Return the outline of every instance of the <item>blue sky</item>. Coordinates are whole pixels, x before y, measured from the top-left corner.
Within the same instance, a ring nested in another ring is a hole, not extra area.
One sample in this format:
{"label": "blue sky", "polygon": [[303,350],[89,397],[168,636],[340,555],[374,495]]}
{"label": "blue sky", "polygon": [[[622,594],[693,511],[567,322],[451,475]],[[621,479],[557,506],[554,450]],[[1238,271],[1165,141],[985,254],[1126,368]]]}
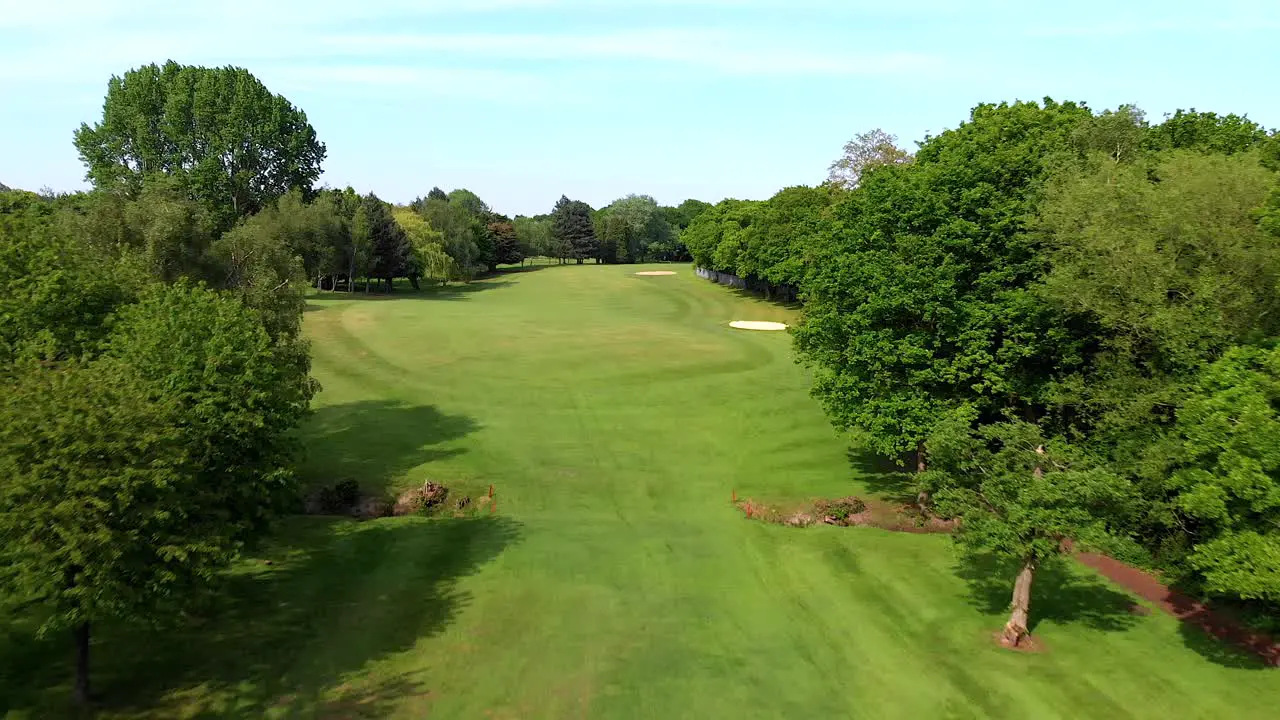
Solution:
{"label": "blue sky", "polygon": [[1243,113],[1268,126],[1280,125],[1276,73],[1280,66],[1280,3],[1273,0],[1077,0],[736,0],[225,0],[215,3],[172,0],[0,0],[0,182],[21,187],[83,188],[83,171],[70,140],[78,123],[98,119],[108,77],[149,61],[242,65],[304,110],[329,150],[322,181],[405,202],[433,187],[469,187],[505,214],[546,212],[562,193],[599,206],[630,192],[650,194],[665,204],[685,199],[764,198],[786,185],[818,183],[848,137],[880,126],[910,145],[928,133],[956,126],[978,102],[1051,97],[1086,101],[1097,110],[1133,101],[1155,118],[1180,107]]}

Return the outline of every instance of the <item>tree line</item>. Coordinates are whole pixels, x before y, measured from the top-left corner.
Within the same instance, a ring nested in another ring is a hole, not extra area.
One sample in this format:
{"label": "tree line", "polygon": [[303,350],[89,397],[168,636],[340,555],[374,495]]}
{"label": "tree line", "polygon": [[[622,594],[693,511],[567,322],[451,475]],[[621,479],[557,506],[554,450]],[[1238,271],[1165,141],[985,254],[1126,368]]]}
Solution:
{"label": "tree line", "polygon": [[579,264],[589,259],[601,263],[624,263],[686,261],[690,258],[682,235],[696,217],[711,206],[703,201],[689,199],[676,206],[662,206],[650,196],[632,194],[614,201],[609,205],[597,210],[586,203],[561,196],[549,214],[530,217],[518,216],[514,224],[520,248],[525,255],[554,258],[562,262],[574,261]]}
{"label": "tree line", "polygon": [[316,188],[326,150],[302,111],[243,69],[186,66],[171,62],[137,68],[109,81],[100,122],[80,126],[73,138],[93,190],[67,194],[0,189],[0,609],[37,620],[41,632],[69,632],[76,655],[73,695],[80,704],[89,703],[91,629],[101,622],[169,623],[200,609],[239,552],[266,536],[275,517],[301,508],[294,470],[297,429],[317,389],[300,325],[307,291],[391,292],[397,279],[435,283],[464,282],[534,254],[580,261],[627,262],[682,257],[678,236],[704,204],[689,201],[677,208],[661,208],[649,197],[629,196],[600,211],[563,199],[550,216],[507,218],[467,189],[433,190],[403,207],[351,189]]}
{"label": "tree line", "polygon": [[694,220],[683,236],[696,265],[798,290],[804,314],[793,335],[798,357],[814,370],[814,393],[837,428],[855,430],[875,452],[911,459],[913,494],[926,512],[962,519],[961,539],[973,557],[994,556],[1010,562],[1014,610],[1003,636],[1010,645],[1025,638],[1033,574],[1080,542],[1161,572],[1186,589],[1233,604],[1263,625],[1280,623],[1280,186],[1280,137],[1243,116],[1182,110],[1154,124],[1135,106],[1095,113],[1083,104],[1047,101],[979,105],[959,127],[924,139],[911,154],[880,130],[855,137],[822,186],[787,188],[766,202],[726,200]]}
{"label": "tree line", "polygon": [[300,333],[305,293],[312,283],[354,289],[357,280],[428,277],[443,280],[465,277],[489,261],[483,251],[467,248],[466,263],[455,260],[444,237],[419,216],[365,194],[314,188],[326,151],[302,112],[241,68],[192,68],[173,63],[138,68],[110,80],[100,122],[79,127],[74,140],[94,189],[65,195],[0,190],[0,606],[8,616],[32,619],[43,632],[67,632],[75,651],[74,697],[81,705],[89,703],[91,629],[103,622],[166,623],[200,610],[238,553],[263,537],[276,517],[301,507],[294,469],[298,427],[318,386],[311,378],[309,346]]}

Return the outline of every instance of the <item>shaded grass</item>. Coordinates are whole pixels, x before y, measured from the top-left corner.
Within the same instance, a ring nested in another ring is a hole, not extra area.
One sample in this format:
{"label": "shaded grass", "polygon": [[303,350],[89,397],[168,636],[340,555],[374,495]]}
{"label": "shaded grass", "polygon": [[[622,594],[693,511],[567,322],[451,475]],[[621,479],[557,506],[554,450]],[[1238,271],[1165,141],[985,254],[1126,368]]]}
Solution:
{"label": "shaded grass", "polygon": [[[231,588],[227,609],[167,636],[117,628],[101,636],[95,666],[114,717],[278,716],[499,718],[854,717],[888,718],[1271,717],[1280,696],[1276,675],[1207,661],[1167,616],[1119,614],[1129,598],[1084,570],[1037,580],[1034,628],[1049,650],[1036,656],[1001,651],[990,638],[1003,622],[1010,588],[1002,571],[962,578],[950,538],[817,527],[801,531],[745,521],[729,496],[785,499],[846,496],[891,488],[893,469],[854,461],[809,395],[786,334],[730,331],[730,319],[794,321],[792,310],[741,296],[693,276],[636,278],[639,267],[551,266],[480,281],[464,302],[321,298],[305,320],[323,390],[307,429],[309,479],[345,473],[391,491],[431,478],[497,487],[499,526],[394,521],[356,524],[302,521],[285,528],[271,566],[247,561]],[[36,667],[0,682],[0,692],[17,717],[35,717],[66,689],[63,644],[18,645],[13,639],[0,646],[5,667]]]}

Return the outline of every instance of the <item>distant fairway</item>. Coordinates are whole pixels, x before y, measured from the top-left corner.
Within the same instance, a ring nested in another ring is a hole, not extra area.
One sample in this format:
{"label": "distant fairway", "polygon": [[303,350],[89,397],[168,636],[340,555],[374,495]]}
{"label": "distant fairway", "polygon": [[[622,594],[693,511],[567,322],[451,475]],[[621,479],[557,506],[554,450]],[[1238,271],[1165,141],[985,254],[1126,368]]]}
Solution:
{"label": "distant fairway", "polygon": [[[497,486],[498,514],[477,520],[291,521],[279,545],[239,569],[232,609],[176,632],[103,631],[94,661],[100,690],[119,699],[104,716],[552,718],[1273,718],[1280,707],[1280,676],[1182,629],[1168,616],[1131,614],[1127,597],[1088,574],[1037,578],[1032,630],[1047,651],[1017,655],[992,645],[1010,592],[1004,577],[975,593],[958,575],[949,538],[823,527],[795,530],[746,521],[730,504],[730,494],[777,499],[868,493],[884,481],[829,428],[792,356],[788,334],[731,330],[729,320],[794,321],[794,313],[693,277],[636,277],[650,267],[585,265],[541,268],[421,295],[319,297],[305,317],[323,390],[307,432],[309,482],[357,478],[368,488],[400,489],[432,478],[464,492]],[[0,657],[12,672],[0,685],[19,717],[44,717],[29,708],[65,695],[65,643],[8,641],[0,634]]]}

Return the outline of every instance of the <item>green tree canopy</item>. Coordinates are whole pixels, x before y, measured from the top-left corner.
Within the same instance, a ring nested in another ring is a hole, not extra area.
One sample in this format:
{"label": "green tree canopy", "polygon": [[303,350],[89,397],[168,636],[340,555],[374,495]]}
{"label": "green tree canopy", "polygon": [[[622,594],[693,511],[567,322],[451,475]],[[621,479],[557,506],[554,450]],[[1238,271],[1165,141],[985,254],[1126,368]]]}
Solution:
{"label": "green tree canopy", "polygon": [[1026,224],[1046,181],[1070,146],[1076,128],[1092,114],[1080,105],[1043,102],[978,106],[967,123],[922,142],[913,164],[884,165],[862,176],[858,189],[833,206],[825,239],[804,284],[807,301],[804,318],[795,333],[797,351],[815,368],[814,391],[837,426],[869,429],[872,446],[891,455],[919,447],[946,408],[971,403],[985,415],[1033,410],[1040,401],[1045,365],[1072,354],[1073,336],[1029,290],[1044,268]]}
{"label": "green tree canopy", "polygon": [[1099,466],[1070,446],[1043,438],[1039,428],[1027,422],[1001,422],[972,429],[978,414],[970,408],[950,413],[936,428],[930,440],[933,484],[941,488],[936,495],[937,508],[945,515],[962,519],[958,540],[971,557],[991,556],[1014,563],[1018,568],[1011,604],[1011,616],[1001,636],[1006,645],[1017,646],[1028,634],[1032,583],[1036,570],[1066,554],[1064,541],[1107,534],[1109,519],[1123,517],[1128,508],[1130,487],[1121,477]]}
{"label": "green tree canopy", "polygon": [[245,69],[186,66],[170,61],[163,65],[146,65],[110,79],[101,121],[93,126],[82,124],[74,139],[93,185],[106,189],[122,188],[135,195],[147,179],[161,174],[177,179],[189,194],[219,219],[219,226],[225,229],[237,218],[253,214],[294,187],[309,191],[320,174],[326,151],[302,112],[281,96],[273,94]]}
{"label": "green tree canopy", "polygon": [[1194,109],[1187,111],[1180,109],[1146,134],[1146,146],[1153,150],[1164,150],[1185,149],[1224,154],[1243,152],[1267,140],[1268,134],[1265,128],[1243,116],[1232,114],[1220,116],[1212,112],[1201,112]]}
{"label": "green tree canopy", "polygon": [[592,211],[589,205],[581,201],[572,201],[563,195],[553,208],[553,236],[568,249],[568,257],[575,258],[580,265],[585,258],[595,257],[599,251],[592,219]]}
{"label": "green tree canopy", "polygon": [[1173,504],[1191,548],[1188,560],[1198,583],[1210,592],[1234,597],[1280,603],[1280,349],[1241,347],[1230,350],[1202,373],[1190,396],[1179,409],[1170,445],[1172,472],[1167,476]]}

